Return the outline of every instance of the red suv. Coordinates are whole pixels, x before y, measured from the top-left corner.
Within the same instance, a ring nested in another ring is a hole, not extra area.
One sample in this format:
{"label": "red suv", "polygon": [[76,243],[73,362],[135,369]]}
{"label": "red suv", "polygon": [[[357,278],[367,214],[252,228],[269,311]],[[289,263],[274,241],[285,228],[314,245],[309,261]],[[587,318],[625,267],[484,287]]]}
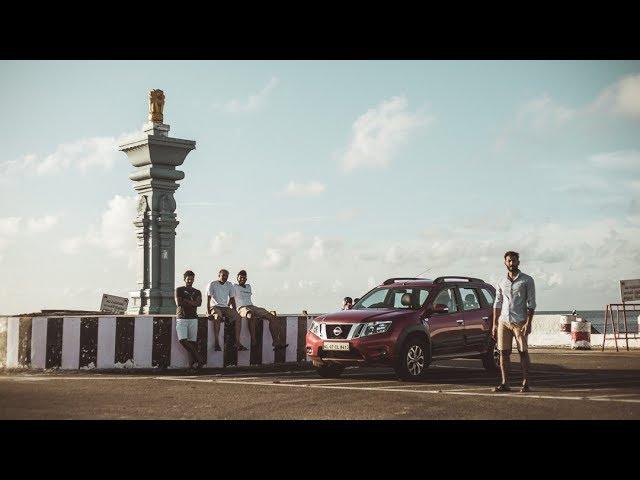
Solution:
{"label": "red suv", "polygon": [[466,277],[439,277],[434,280],[414,278],[391,278],[364,295],[351,309],[316,317],[306,335],[306,351],[318,373],[324,377],[338,377],[346,366],[361,365],[392,366],[401,380],[417,380],[423,378],[431,360],[460,357],[479,358],[487,370],[494,372],[499,368],[499,355],[491,338],[492,320],[492,306],[496,290],[481,279]]}

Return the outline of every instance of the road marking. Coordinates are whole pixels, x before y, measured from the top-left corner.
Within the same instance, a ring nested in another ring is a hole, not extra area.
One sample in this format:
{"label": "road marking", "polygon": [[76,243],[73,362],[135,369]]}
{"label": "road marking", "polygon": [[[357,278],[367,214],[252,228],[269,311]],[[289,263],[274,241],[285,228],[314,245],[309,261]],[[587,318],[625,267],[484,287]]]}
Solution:
{"label": "road marking", "polygon": [[[439,394],[448,395],[481,396],[506,397],[525,399],[533,399],[574,400],[590,400],[591,397],[577,396],[538,395],[527,393],[510,393],[454,391],[442,390],[409,390],[402,388],[376,387],[362,387],[331,385],[306,385],[296,384],[260,382],[251,382],[245,383],[234,381],[220,380],[216,380],[215,383],[232,384],[254,385],[297,388],[314,388],[340,390],[357,390],[368,391],[391,392],[402,392],[418,394]],[[593,398],[594,401],[624,402],[633,403],[640,403],[640,400],[604,398],[599,399]]]}
{"label": "road marking", "polygon": [[[217,381],[214,379],[202,379],[183,377],[168,377],[164,376],[166,377],[155,377],[156,380],[180,381],[187,382],[192,382],[213,383]],[[244,384],[251,384],[251,382],[247,382]],[[240,383],[242,382],[237,382]]]}
{"label": "road marking", "polygon": [[621,399],[601,398],[589,398],[589,400],[596,401],[607,401],[614,402],[635,403],[640,403],[640,398],[639,400],[627,399]]}
{"label": "road marking", "polygon": [[[538,354],[548,355],[567,356],[600,356],[609,354],[614,353],[616,358],[622,357],[629,358],[638,358],[638,354],[623,353],[617,352],[606,352],[608,351],[603,352],[599,350],[597,351],[586,351],[582,353],[555,353],[535,352]],[[623,349],[627,349],[624,346]]]}
{"label": "road marking", "polygon": [[298,382],[322,382],[328,380],[325,378],[310,377],[308,378],[304,378],[288,379],[278,380],[281,382],[291,383]]}
{"label": "road marking", "polygon": [[398,380],[387,380],[385,381],[369,381],[347,382],[336,382],[332,383],[314,384],[314,386],[318,386],[339,385],[350,385],[357,384],[355,385],[364,384],[370,384],[391,383],[398,383]]}
{"label": "road marking", "polygon": [[138,376],[108,377],[101,377],[97,376],[83,377],[72,377],[50,376],[25,376],[23,377],[0,377],[0,380],[11,381],[41,381],[64,380],[130,380],[151,379],[155,377],[148,376],[142,377]]}
{"label": "road marking", "polygon": [[613,397],[630,396],[640,396],[640,392],[635,392],[637,393],[630,393],[614,394],[591,396],[590,399],[605,398]]}
{"label": "road marking", "polygon": [[[563,387],[576,386],[580,386],[589,387],[599,385],[614,385],[618,384],[627,385],[635,385],[640,383],[640,379],[636,380],[632,378],[617,378],[615,377],[602,382],[595,381],[595,382],[584,381],[577,383],[562,383],[558,385]],[[560,379],[555,379],[551,380],[536,380],[535,383],[537,384],[541,383],[556,382],[560,382]],[[596,380],[601,380],[599,379],[593,379]]]}

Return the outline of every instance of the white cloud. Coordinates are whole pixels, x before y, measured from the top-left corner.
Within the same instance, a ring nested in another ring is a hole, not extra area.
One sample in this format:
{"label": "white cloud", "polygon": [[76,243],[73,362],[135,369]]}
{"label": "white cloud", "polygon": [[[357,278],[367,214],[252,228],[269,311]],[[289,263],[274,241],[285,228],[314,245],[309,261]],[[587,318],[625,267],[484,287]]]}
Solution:
{"label": "white cloud", "polygon": [[636,119],[640,118],[640,73],[624,77],[607,87],[590,103],[573,108],[559,103],[546,93],[527,101],[518,108],[514,117],[498,136],[494,144],[494,150],[499,151],[504,150],[510,138],[517,134],[552,134],[575,120],[589,116],[595,116],[605,114],[622,116]]}
{"label": "white cloud", "polygon": [[266,250],[266,258],[262,263],[265,268],[277,270],[281,270],[290,265],[292,258],[304,244],[305,238],[302,232],[288,232],[270,241],[276,246],[269,246]]}
{"label": "white cloud", "polygon": [[0,235],[5,236],[9,236],[16,235],[19,231],[20,225],[22,218],[20,217],[0,217]]}
{"label": "white cloud", "polygon": [[290,264],[291,258],[290,256],[285,254],[282,249],[272,248],[266,248],[266,259],[262,263],[263,267],[269,269],[280,270],[284,268]]}
{"label": "white cloud", "polygon": [[58,216],[52,215],[47,215],[40,218],[32,218],[27,221],[27,228],[30,233],[39,233],[47,231],[53,227],[58,221]]}
{"label": "white cloud", "polygon": [[594,166],[602,168],[632,171],[636,171],[640,170],[640,151],[634,150],[626,150],[599,154],[591,156],[589,160]]}
{"label": "white cloud", "polygon": [[223,231],[217,234],[213,239],[211,243],[211,250],[213,254],[218,255],[229,253],[232,249],[234,241],[233,234],[230,234]]}
{"label": "white cloud", "polygon": [[309,251],[309,258],[313,261],[317,261],[323,258],[325,253],[324,248],[324,244],[323,240],[318,237],[314,237],[313,243]]}
{"label": "white cloud", "polygon": [[307,293],[312,293],[318,286],[318,281],[314,280],[299,280],[297,285],[299,289],[308,290],[309,292]]}
{"label": "white cloud", "polygon": [[71,237],[63,239],[60,243],[60,247],[63,253],[70,255],[75,254],[86,242],[85,237],[79,236]]}
{"label": "white cloud", "polygon": [[264,88],[257,93],[249,95],[247,99],[242,100],[236,99],[232,99],[223,106],[223,110],[224,110],[230,113],[240,113],[256,111],[263,107],[266,103],[269,96],[279,83],[278,77],[272,77]]}
{"label": "white cloud", "polygon": [[43,175],[55,173],[71,168],[85,172],[90,169],[97,168],[104,170],[111,169],[115,162],[123,160],[124,154],[118,150],[118,145],[133,139],[141,134],[141,130],[134,132],[126,133],[116,137],[95,137],[68,142],[58,145],[55,151],[41,158],[34,154],[24,155],[21,159],[0,163],[0,180],[6,181],[17,174],[32,173]]}
{"label": "white cloud", "polygon": [[304,242],[304,235],[300,232],[289,232],[275,239],[275,242],[279,245],[286,248],[298,248],[302,246]]}
{"label": "white cloud", "polygon": [[105,250],[113,257],[127,257],[130,267],[134,262],[136,250],[136,239],[132,222],[136,215],[137,196],[125,197],[116,194],[108,203],[107,209],[102,213],[99,225],[90,225],[87,232],[82,235],[63,239],[60,245],[63,252],[69,254],[75,254],[80,247],[97,247]]}
{"label": "white cloud", "polygon": [[625,76],[614,84],[606,88],[598,97],[589,108],[592,111],[602,111],[629,117],[634,118],[640,118],[640,74]]}
{"label": "white cloud", "polygon": [[407,101],[405,97],[399,96],[384,101],[376,107],[369,110],[360,116],[353,124],[351,141],[342,159],[342,165],[345,171],[350,171],[359,167],[384,167],[390,164],[400,147],[406,143],[411,133],[419,127],[427,125],[434,119],[407,110]]}
{"label": "white cloud", "polygon": [[116,256],[121,256],[130,250],[131,246],[135,246],[135,240],[134,227],[132,223],[136,215],[137,196],[131,196],[125,197],[117,195],[109,201],[107,210],[102,214],[101,223],[97,229],[91,229],[88,236],[90,243],[100,246],[106,249]]}
{"label": "white cloud", "polygon": [[561,127],[574,118],[576,114],[576,110],[560,105],[553,101],[547,93],[541,96],[530,100],[523,105],[517,114],[516,122],[522,126],[530,127],[540,131],[557,128]]}
{"label": "white cloud", "polygon": [[[0,254],[1,254],[13,244],[18,243],[19,239],[23,238],[25,233],[31,234],[45,231],[52,227],[57,221],[58,217],[51,215],[47,215],[40,218],[32,218],[24,219],[26,222],[26,229],[20,228],[23,221],[23,217],[0,217]],[[5,256],[0,255],[0,259]]]}
{"label": "white cloud", "polygon": [[336,239],[322,239],[316,236],[313,241],[312,245],[308,251],[308,255],[311,260],[315,262],[328,259],[339,251],[343,245],[342,240]]}
{"label": "white cloud", "polygon": [[325,186],[321,183],[316,181],[312,181],[308,183],[297,183],[293,181],[290,181],[283,193],[288,196],[302,197],[305,196],[315,196],[321,194],[325,190]]}

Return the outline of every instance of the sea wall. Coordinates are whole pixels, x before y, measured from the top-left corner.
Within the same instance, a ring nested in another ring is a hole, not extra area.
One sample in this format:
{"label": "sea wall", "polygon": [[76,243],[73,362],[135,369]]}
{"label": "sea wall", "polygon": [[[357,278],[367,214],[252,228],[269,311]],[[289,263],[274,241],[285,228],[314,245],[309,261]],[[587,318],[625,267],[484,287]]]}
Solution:
{"label": "sea wall", "polygon": [[[176,369],[189,367],[189,356],[176,337],[175,316],[121,315],[115,316],[0,317],[0,367],[10,369],[106,370],[127,368],[140,369],[159,368]],[[304,338],[313,316],[287,315],[278,317],[288,345],[285,349],[274,351],[267,322],[257,322],[256,340],[252,345],[248,327],[244,318],[241,335],[241,344],[251,348],[246,351],[237,351],[234,347],[234,332],[221,322],[219,340],[222,350],[214,351],[213,323],[203,317],[199,319],[197,342],[198,351],[207,358],[206,368],[221,368],[235,365],[240,366],[302,362],[307,360],[305,350]]]}

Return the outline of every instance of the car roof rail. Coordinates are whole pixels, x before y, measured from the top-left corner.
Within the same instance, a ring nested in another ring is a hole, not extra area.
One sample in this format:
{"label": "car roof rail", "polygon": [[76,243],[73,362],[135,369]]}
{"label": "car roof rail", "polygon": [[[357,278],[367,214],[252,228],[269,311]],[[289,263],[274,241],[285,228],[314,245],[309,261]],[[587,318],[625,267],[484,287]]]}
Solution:
{"label": "car roof rail", "polygon": [[434,283],[443,283],[447,281],[450,279],[462,280],[466,280],[470,282],[483,282],[484,284],[484,280],[477,278],[461,276],[440,276],[442,277],[437,277],[434,281]]}
{"label": "car roof rail", "polygon": [[429,281],[429,279],[412,277],[394,277],[388,279],[383,282],[383,285],[388,285],[394,283],[395,281],[402,280],[418,280]]}

